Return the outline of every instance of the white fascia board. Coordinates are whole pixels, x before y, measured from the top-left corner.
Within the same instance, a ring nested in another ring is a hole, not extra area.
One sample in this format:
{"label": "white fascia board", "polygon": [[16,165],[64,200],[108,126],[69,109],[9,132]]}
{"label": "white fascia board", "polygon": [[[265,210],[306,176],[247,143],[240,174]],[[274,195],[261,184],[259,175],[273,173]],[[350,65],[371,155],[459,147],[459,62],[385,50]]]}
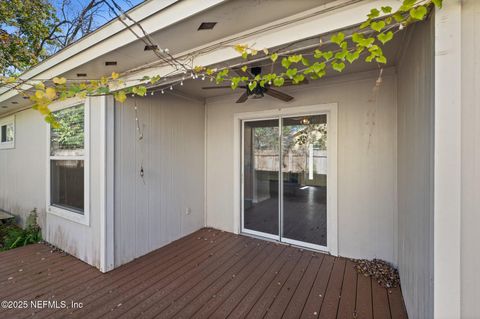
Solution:
{"label": "white fascia board", "polygon": [[[26,80],[33,78],[49,79],[69,71],[94,59],[117,49],[138,40],[134,34],[129,30],[119,20],[115,20],[100,29],[61,51],[20,76],[21,79]],[[206,10],[227,0],[185,0],[181,1],[175,0],[151,0],[142,5],[138,8],[128,13],[135,21],[139,22],[146,31],[151,34],[187,18]],[[0,91],[0,102],[4,101],[17,95],[17,91],[4,89]],[[141,30],[133,25],[132,29],[141,34]],[[133,24],[128,20],[124,20],[130,25]]]}
{"label": "white fascia board", "polygon": [[[195,58],[194,65],[203,66],[212,65],[239,57],[238,53],[228,45],[247,44],[259,49],[274,47],[338,30],[362,23],[372,8],[377,8],[381,6],[390,6],[395,10],[400,7],[400,2],[396,0],[369,0],[363,1],[339,0],[315,8],[253,29],[248,30],[214,42],[177,54],[177,58],[209,48],[216,46],[220,43],[224,44],[219,48],[200,55]],[[129,85],[140,84],[140,80],[136,82],[133,80],[146,76],[163,75],[172,73],[173,68],[169,66],[154,67],[137,72],[133,72],[121,79],[128,81]]]}

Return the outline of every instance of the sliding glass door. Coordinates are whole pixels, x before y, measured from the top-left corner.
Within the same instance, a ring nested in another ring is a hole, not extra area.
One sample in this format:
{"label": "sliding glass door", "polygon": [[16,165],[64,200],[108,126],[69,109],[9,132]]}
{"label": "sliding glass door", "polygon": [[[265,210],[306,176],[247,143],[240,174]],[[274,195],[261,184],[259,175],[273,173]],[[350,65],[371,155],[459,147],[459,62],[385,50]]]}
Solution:
{"label": "sliding glass door", "polygon": [[265,120],[243,121],[242,148],[243,175],[243,231],[249,233],[283,241],[292,244],[320,249],[327,248],[327,114],[292,116]]}
{"label": "sliding glass door", "polygon": [[279,239],[279,214],[280,210],[279,193],[280,152],[279,135],[279,119],[273,119],[271,120],[261,120],[244,122],[243,131],[243,174],[244,178],[243,183],[243,225],[244,230],[253,234],[259,235],[275,239]]}

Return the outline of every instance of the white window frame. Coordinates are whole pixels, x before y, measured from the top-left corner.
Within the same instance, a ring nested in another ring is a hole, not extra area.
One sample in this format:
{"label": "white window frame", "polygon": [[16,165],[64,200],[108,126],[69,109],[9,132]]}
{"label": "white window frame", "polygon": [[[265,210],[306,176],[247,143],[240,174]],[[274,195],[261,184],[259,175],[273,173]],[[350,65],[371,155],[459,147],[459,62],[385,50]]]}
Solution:
{"label": "white window frame", "polygon": [[[15,147],[16,134],[15,119],[15,114],[4,118],[0,118],[0,150],[9,149],[14,149]],[[13,126],[14,134],[13,141],[5,142],[1,142],[1,127],[8,124],[12,124]]]}
{"label": "white window frame", "polygon": [[[81,100],[78,99],[63,101],[50,107],[51,111],[54,112],[81,105],[84,105],[84,156],[51,156],[51,125],[47,124],[47,146],[46,185],[46,202],[47,212],[50,214],[55,215],[74,222],[88,226],[90,225],[90,99]],[[84,210],[82,215],[72,210],[51,205],[51,160],[84,160]]]}
{"label": "white window frame", "polygon": [[[234,208],[233,206],[234,215],[233,228],[235,233],[246,233],[243,228],[243,169],[242,165],[243,149],[242,133],[243,121],[249,120],[268,119],[284,117],[318,114],[327,114],[328,131],[327,148],[329,161],[328,164],[328,173],[327,186],[328,190],[327,201],[327,247],[290,240],[282,240],[284,242],[303,247],[328,252],[334,256],[338,256],[338,238],[337,183],[338,178],[337,169],[337,130],[338,122],[337,117],[338,103],[329,103],[327,104],[321,104],[305,106],[288,107],[257,111],[235,113],[233,126],[234,128],[234,140],[232,141],[234,146]],[[265,237],[264,233],[257,234],[250,232],[251,235],[258,235]]]}

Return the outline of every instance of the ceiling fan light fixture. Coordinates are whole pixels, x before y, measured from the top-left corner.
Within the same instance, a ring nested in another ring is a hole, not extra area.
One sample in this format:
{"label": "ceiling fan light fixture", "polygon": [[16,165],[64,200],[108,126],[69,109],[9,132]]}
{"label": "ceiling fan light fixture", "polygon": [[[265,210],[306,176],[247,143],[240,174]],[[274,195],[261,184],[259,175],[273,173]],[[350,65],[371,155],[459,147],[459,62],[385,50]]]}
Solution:
{"label": "ceiling fan light fixture", "polygon": [[252,94],[252,98],[255,99],[260,99],[264,97],[264,96],[263,92],[256,92]]}
{"label": "ceiling fan light fixture", "polygon": [[310,124],[310,120],[308,118],[304,118],[301,120],[301,124],[305,125],[309,125]]}

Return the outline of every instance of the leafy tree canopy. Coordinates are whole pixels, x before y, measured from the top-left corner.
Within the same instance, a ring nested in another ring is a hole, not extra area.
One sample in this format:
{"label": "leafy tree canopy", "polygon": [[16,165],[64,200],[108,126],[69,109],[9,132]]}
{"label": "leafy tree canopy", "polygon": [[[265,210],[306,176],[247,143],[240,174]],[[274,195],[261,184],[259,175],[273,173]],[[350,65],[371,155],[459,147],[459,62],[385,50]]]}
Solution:
{"label": "leafy tree canopy", "polygon": [[57,21],[54,7],[46,0],[8,0],[6,1],[0,1],[0,75],[11,75],[24,70],[44,59],[47,55],[44,45]]}

